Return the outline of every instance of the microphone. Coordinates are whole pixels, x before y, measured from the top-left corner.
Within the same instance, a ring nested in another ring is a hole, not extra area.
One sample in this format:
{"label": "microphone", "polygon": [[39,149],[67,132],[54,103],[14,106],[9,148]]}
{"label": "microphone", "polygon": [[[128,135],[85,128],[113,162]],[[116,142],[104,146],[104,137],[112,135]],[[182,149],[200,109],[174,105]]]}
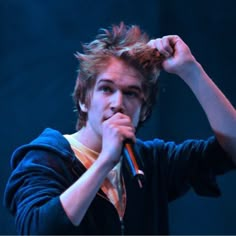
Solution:
{"label": "microphone", "polygon": [[136,159],[135,155],[135,151],[133,147],[133,142],[129,139],[124,142],[124,147],[122,153],[123,156],[126,162],[128,170],[133,178],[137,179],[138,184],[141,189],[143,186],[144,177],[144,173],[143,171],[139,169]]}

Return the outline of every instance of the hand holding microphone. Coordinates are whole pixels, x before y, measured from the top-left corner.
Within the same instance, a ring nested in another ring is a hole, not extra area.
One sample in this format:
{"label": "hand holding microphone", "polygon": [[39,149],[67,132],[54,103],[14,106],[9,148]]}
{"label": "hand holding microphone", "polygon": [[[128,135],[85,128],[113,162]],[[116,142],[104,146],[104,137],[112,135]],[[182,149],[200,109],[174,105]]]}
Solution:
{"label": "hand holding microphone", "polygon": [[[141,189],[142,188],[144,179],[144,174],[142,170],[140,170],[138,164],[136,160],[136,155],[132,139],[128,138],[123,142],[122,156],[128,171],[132,178],[135,178],[138,182],[138,183]],[[106,137],[110,137],[112,138],[114,133],[115,138],[116,136],[117,138],[117,127],[121,126],[122,127],[130,127],[131,125],[130,118],[126,115],[121,112],[117,112],[112,116],[108,119],[105,120],[103,126],[104,124],[103,130],[104,128],[104,134],[109,135]],[[119,129],[123,132],[120,133],[121,136],[128,136],[127,134],[125,135],[123,129]],[[106,141],[111,139],[108,138],[104,139],[106,140]],[[114,152],[115,148],[112,148],[113,152]],[[117,153],[114,153],[116,157]]]}

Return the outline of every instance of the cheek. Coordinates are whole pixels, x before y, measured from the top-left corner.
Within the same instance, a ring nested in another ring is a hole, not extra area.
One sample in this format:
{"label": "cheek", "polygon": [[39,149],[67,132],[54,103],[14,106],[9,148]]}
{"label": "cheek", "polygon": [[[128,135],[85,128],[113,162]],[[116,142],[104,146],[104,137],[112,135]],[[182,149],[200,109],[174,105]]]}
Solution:
{"label": "cheek", "polygon": [[90,105],[90,110],[94,112],[92,113],[97,113],[97,115],[101,115],[103,110],[104,110],[105,104],[106,103],[104,99],[105,98],[100,97],[102,96],[97,96],[96,93],[91,100]]}
{"label": "cheek", "polygon": [[99,99],[100,101],[99,95],[98,97],[96,93],[92,93],[94,94],[91,94],[90,99],[90,108],[94,108],[95,107],[96,109],[97,105],[98,103],[99,105]]}
{"label": "cheek", "polygon": [[130,113],[131,116],[129,117],[132,117],[132,122],[135,127],[137,127],[138,124],[140,120],[141,108],[142,107],[137,107],[139,108],[129,110],[133,113]]}

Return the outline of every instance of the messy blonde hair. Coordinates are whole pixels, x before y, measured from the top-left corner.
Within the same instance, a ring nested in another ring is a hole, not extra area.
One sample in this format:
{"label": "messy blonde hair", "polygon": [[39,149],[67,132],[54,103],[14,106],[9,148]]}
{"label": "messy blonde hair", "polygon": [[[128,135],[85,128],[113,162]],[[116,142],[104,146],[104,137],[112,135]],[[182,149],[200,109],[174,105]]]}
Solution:
{"label": "messy blonde hair", "polygon": [[157,81],[160,71],[162,61],[162,57],[157,50],[154,49],[147,45],[149,39],[147,34],[143,33],[139,27],[135,25],[129,26],[125,25],[123,22],[118,25],[114,25],[108,29],[100,29],[100,33],[97,35],[95,40],[87,44],[83,44],[83,53],[76,52],[76,57],[79,62],[79,66],[78,75],[73,93],[73,97],[78,114],[78,118],[76,126],[77,131],[85,125],[87,120],[87,113],[82,111],[80,107],[80,103],[89,107],[90,101],[90,96],[95,84],[98,74],[108,65],[110,58],[116,58],[120,59],[140,72],[143,78],[144,78],[142,82],[145,99],[143,106],[146,119],[151,114],[152,108],[155,102],[158,85]]}

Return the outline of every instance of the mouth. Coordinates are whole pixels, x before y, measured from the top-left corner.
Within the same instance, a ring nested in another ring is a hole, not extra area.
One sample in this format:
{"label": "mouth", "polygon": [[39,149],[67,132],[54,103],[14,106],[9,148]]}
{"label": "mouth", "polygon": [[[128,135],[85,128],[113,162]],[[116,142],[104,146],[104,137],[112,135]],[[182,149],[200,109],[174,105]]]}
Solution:
{"label": "mouth", "polygon": [[103,122],[111,118],[113,116],[106,116],[102,118],[102,122]]}
{"label": "mouth", "polygon": [[116,114],[114,112],[113,114],[105,115],[102,120],[103,122],[109,119],[114,115]]}

